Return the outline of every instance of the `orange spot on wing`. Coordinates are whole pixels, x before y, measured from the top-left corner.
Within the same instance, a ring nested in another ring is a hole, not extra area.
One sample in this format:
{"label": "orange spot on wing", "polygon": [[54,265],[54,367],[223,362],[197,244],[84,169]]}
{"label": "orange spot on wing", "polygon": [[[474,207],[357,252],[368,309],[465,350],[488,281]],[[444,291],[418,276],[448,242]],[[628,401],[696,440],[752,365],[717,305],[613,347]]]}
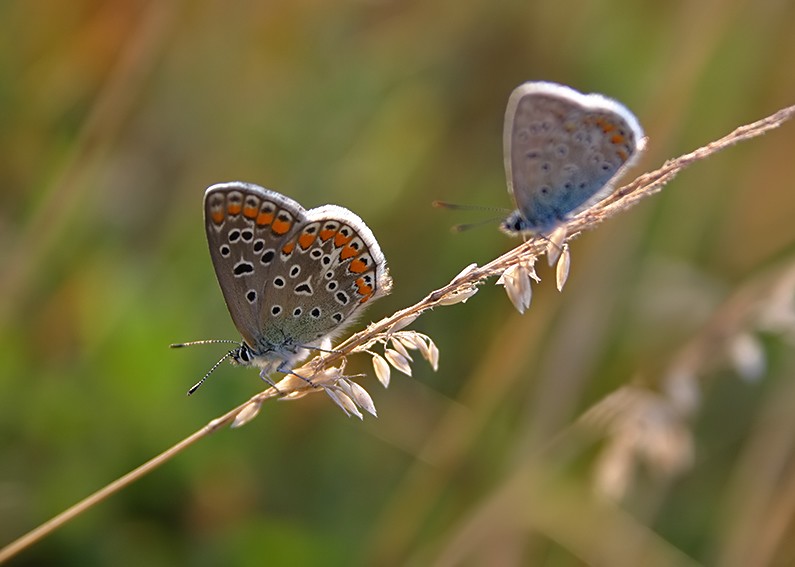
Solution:
{"label": "orange spot on wing", "polygon": [[363,273],[367,268],[366,264],[360,259],[354,259],[351,263],[347,269],[352,273]]}
{"label": "orange spot on wing", "polygon": [[295,240],[292,240],[283,246],[282,251],[282,253],[288,255],[292,253],[294,249],[295,245]]}
{"label": "orange spot on wing", "polygon": [[259,226],[264,226],[269,225],[273,221],[274,217],[274,212],[260,212],[256,219],[256,224]]}
{"label": "orange spot on wing", "polygon": [[243,214],[246,218],[253,219],[257,217],[258,209],[255,207],[249,206],[245,206],[243,209]]}
{"label": "orange spot on wing", "polygon": [[629,157],[627,153],[627,152],[622,149],[619,149],[617,152],[618,155],[621,160],[625,162],[628,158]]}
{"label": "orange spot on wing", "polygon": [[596,123],[601,128],[604,133],[606,133],[610,132],[615,129],[615,125],[612,123],[604,119],[598,119]]}
{"label": "orange spot on wing", "polygon": [[335,237],[334,242],[334,247],[339,247],[344,245],[351,241],[353,237],[353,235],[346,236],[340,232],[338,232]]}
{"label": "orange spot on wing", "polygon": [[214,224],[218,225],[222,224],[222,223],[224,219],[224,214],[222,210],[215,210],[211,212],[211,219]]}
{"label": "orange spot on wing", "polygon": [[281,220],[276,218],[272,225],[272,230],[275,234],[279,235],[283,235],[287,233],[290,229],[292,225],[290,221]]}
{"label": "orange spot on wing", "polygon": [[304,233],[298,238],[298,243],[302,250],[308,249],[314,242],[316,238],[315,234]]}
{"label": "orange spot on wing", "polygon": [[242,209],[242,207],[240,203],[233,202],[229,202],[227,208],[228,213],[231,215],[236,215],[240,213]]}
{"label": "orange spot on wing", "polygon": [[349,258],[357,256],[359,252],[351,246],[346,246],[342,250],[340,254],[340,259],[345,260]]}
{"label": "orange spot on wing", "polygon": [[619,144],[624,142],[626,138],[622,135],[620,134],[616,134],[611,137],[611,142],[615,144]]}
{"label": "orange spot on wing", "polygon": [[325,229],[320,231],[319,236],[324,243],[326,241],[334,235],[336,231],[328,229]]}
{"label": "orange spot on wing", "polygon": [[360,299],[359,303],[362,304],[369,300],[371,296],[372,295],[366,295]]}
{"label": "orange spot on wing", "polygon": [[355,285],[357,286],[357,290],[359,294],[365,296],[369,297],[373,292],[373,288],[365,283],[363,278],[356,279]]}

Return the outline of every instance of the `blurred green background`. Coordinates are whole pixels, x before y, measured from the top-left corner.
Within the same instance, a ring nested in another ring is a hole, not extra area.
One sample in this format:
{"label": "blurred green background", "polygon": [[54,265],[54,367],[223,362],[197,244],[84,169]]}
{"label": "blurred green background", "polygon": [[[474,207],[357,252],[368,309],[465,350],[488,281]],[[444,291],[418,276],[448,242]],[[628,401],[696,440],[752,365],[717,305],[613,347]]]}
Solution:
{"label": "blurred green background", "polygon": [[[353,209],[372,227],[390,263],[395,292],[370,308],[361,325],[413,303],[473,262],[483,264],[516,244],[491,226],[453,235],[449,226],[489,215],[435,210],[432,199],[509,208],[502,162],[502,117],[509,92],[525,80],[552,80],[619,99],[637,114],[651,140],[637,174],[795,102],[795,3],[725,0],[704,2],[550,1],[167,2],[78,0],[71,2],[3,2],[0,6],[0,453],[0,546],[5,544],[174,443],[263,388],[255,371],[222,366],[193,398],[184,393],[224,352],[223,346],[170,351],[172,341],[237,337],[213,274],[203,231],[201,198],[211,183],[242,179],[285,193],[309,208],[331,202]],[[377,384],[366,356],[350,362],[375,400],[380,418],[348,419],[324,395],[265,405],[260,416],[241,430],[222,430],[19,556],[15,564],[108,565],[557,565],[620,564],[623,550],[651,541],[647,565],[695,562],[726,565],[793,564],[792,505],[777,507],[776,530],[758,522],[758,538],[738,542],[749,518],[771,518],[774,502],[758,495],[792,476],[793,440],[772,443],[777,416],[795,412],[794,355],[781,336],[764,336],[767,370],[759,382],[742,382],[730,368],[711,373],[690,425],[696,447],[693,467],[673,479],[644,468],[623,499],[607,506],[594,499],[594,471],[601,445],[568,440],[565,433],[577,417],[611,391],[640,377],[650,383],[733,290],[795,252],[795,123],[691,167],[653,199],[572,242],[572,276],[562,294],[555,291],[553,272],[542,266],[531,309],[522,317],[490,282],[470,302],[428,313],[412,326],[434,338],[442,354],[438,374],[419,360],[410,379],[396,374],[388,391]],[[777,475],[752,466],[759,450],[781,460]],[[523,498],[500,498],[514,484],[530,488]]]}

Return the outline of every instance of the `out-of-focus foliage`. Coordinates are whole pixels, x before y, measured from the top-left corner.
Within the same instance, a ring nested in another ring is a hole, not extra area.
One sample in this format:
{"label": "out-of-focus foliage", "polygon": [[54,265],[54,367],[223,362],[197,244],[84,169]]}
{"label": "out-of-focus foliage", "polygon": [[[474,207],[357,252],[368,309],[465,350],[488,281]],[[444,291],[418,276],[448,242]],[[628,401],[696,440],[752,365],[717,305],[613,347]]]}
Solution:
{"label": "out-of-focus foliage", "polygon": [[[651,140],[639,173],[795,101],[795,4],[787,2],[472,1],[74,2],[2,2],[0,15],[0,545],[10,541],[167,447],[263,387],[255,372],[223,367],[189,400],[184,393],[224,351],[220,346],[170,352],[168,343],[200,338],[237,338],[212,272],[201,221],[202,191],[213,182],[240,179],[281,191],[309,207],[335,202],[360,214],[378,237],[395,279],[394,293],[366,313],[372,320],[409,305],[473,262],[483,263],[514,245],[493,226],[451,235],[449,225],[479,216],[432,209],[432,199],[510,208],[502,164],[502,117],[509,92],[524,80],[551,80],[618,98],[637,114]],[[642,548],[649,565],[682,561],[738,566],[792,560],[793,439],[776,433],[793,430],[795,355],[775,332],[762,337],[767,369],[757,381],[740,381],[733,370],[716,370],[703,385],[701,409],[688,424],[694,437],[694,466],[675,479],[664,479],[648,466],[620,502],[606,505],[592,495],[599,442],[571,438],[571,425],[588,407],[633,380],[652,382],[730,293],[772,263],[790,260],[795,239],[795,125],[787,126],[689,169],[657,197],[571,243],[571,274],[562,294],[555,291],[555,271],[540,265],[531,307],[520,317],[500,288],[487,286],[468,302],[426,314],[412,326],[433,337],[441,352],[438,374],[418,363],[412,379],[394,372],[389,390],[379,387],[367,355],[349,365],[374,398],[380,418],[348,419],[323,394],[264,406],[258,418],[240,430],[223,430],[19,556],[20,564],[139,565],[368,565],[455,563],[479,565],[579,565],[612,558],[613,566]]]}

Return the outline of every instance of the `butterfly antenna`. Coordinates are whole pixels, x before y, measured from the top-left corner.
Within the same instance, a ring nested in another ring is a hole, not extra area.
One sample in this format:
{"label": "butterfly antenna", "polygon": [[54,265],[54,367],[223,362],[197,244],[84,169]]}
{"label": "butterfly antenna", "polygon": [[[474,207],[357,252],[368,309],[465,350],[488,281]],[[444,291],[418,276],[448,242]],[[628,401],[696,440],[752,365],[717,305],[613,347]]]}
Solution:
{"label": "butterfly antenna", "polygon": [[[231,343],[239,345],[239,341],[228,339],[209,339],[207,340],[202,340],[171,344],[169,348],[180,348],[199,345],[226,343]],[[221,359],[217,361],[203,377],[203,378],[188,390],[187,395],[190,396],[204,383],[211,373],[215,371],[221,363],[232,355],[235,351],[233,350],[226,353]]]}
{"label": "butterfly antenna", "polygon": [[453,225],[450,230],[457,233],[466,231],[475,228],[488,224],[493,224],[498,221],[502,220],[502,217],[491,217],[486,219],[472,223],[466,223]]}
{"label": "butterfly antenna", "polygon": [[[212,366],[202,378],[202,379],[190,388],[187,393],[188,396],[192,395],[206,380],[222,363],[225,360],[231,356],[235,351],[231,351],[227,353]],[[190,346],[188,345],[181,345],[184,346]],[[223,342],[221,341],[215,341],[218,342]]]}
{"label": "butterfly antenna", "polygon": [[452,210],[486,211],[491,212],[500,212],[500,217],[490,217],[486,219],[472,223],[457,224],[451,227],[451,232],[463,232],[487,224],[492,224],[502,219],[504,215],[508,214],[510,210],[500,207],[494,207],[474,205],[465,205],[436,200],[432,204],[434,207]]}
{"label": "butterfly antenna", "polygon": [[439,200],[436,200],[431,203],[433,207],[451,210],[487,211],[496,212],[507,214],[511,212],[510,210],[503,207],[457,204]]}
{"label": "butterfly antenna", "polygon": [[235,340],[227,339],[209,339],[207,340],[202,340],[171,344],[169,348],[179,348],[191,346],[211,344],[224,343],[230,343],[239,344],[240,342]]}

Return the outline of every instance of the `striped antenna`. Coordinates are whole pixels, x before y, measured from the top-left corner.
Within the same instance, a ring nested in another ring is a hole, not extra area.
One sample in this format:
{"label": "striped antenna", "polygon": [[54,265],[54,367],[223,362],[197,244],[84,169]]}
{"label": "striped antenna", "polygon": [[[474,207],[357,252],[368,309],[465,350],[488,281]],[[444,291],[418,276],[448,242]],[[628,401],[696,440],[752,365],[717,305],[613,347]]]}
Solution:
{"label": "striped antenna", "polygon": [[[224,343],[228,343],[241,344],[237,341],[228,339],[209,339],[207,340],[202,340],[171,344],[169,348],[181,348],[191,346]],[[220,365],[225,360],[231,356],[235,351],[233,350],[228,352],[209,369],[202,379],[190,388],[187,393],[188,396],[192,395]]]}

